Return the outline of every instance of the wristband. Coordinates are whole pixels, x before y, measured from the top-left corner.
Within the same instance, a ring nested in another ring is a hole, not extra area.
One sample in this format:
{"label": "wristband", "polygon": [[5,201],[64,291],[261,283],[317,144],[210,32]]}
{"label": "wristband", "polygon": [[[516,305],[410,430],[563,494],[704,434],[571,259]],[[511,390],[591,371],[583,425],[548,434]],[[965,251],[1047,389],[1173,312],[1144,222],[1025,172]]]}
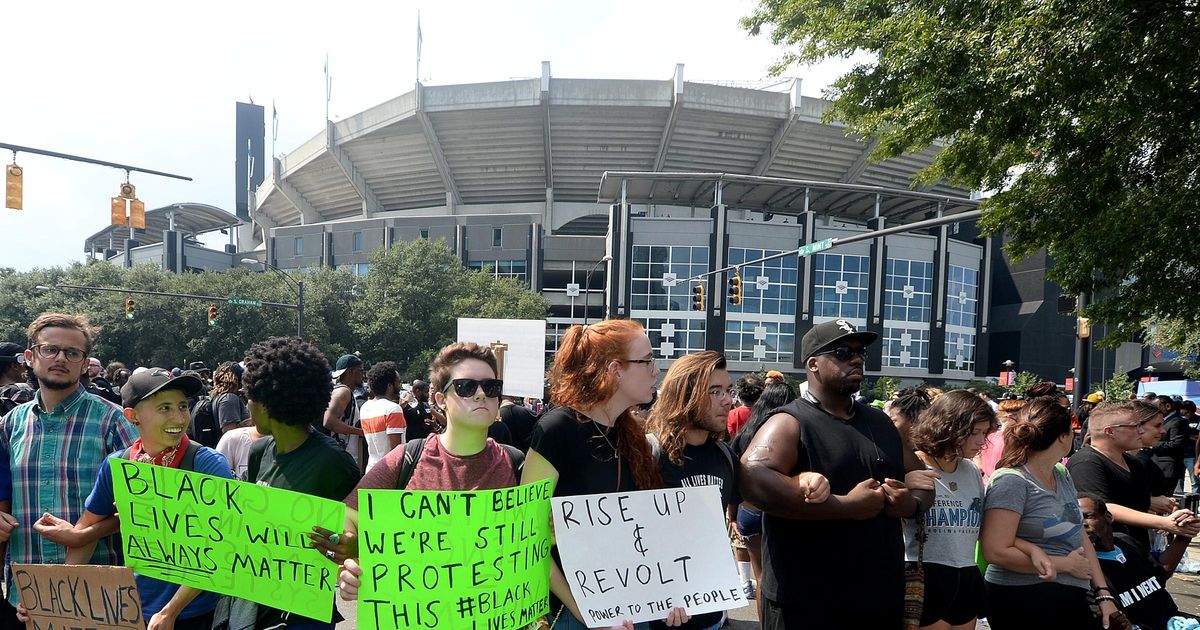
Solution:
{"label": "wristband", "polygon": [[1097,593],[1101,591],[1106,591],[1110,593],[1111,595],[1112,591],[1106,586],[1099,586],[1092,589],[1094,593]]}
{"label": "wristband", "polygon": [[1113,602],[1115,606],[1116,598],[1110,595],[1100,595],[1095,597],[1097,603],[1104,601]]}

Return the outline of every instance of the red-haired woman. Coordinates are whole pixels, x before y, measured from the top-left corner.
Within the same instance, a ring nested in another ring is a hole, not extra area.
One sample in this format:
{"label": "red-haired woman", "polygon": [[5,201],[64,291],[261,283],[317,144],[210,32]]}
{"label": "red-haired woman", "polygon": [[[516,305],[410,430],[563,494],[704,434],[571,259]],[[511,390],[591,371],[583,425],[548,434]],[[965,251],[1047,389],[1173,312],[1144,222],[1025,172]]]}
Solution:
{"label": "red-haired woman", "polygon": [[[562,338],[551,374],[551,399],[556,408],[544,414],[533,431],[521,483],[555,479],[555,497],[652,489],[661,486],[661,476],[640,422],[631,414],[632,407],[652,401],[659,371],[646,333],[640,323],[629,320],[607,320],[588,326],[572,326]],[[553,604],[554,628],[585,628],[557,560],[552,564],[551,591],[563,604]],[[670,620],[674,626],[686,617],[673,610]]]}

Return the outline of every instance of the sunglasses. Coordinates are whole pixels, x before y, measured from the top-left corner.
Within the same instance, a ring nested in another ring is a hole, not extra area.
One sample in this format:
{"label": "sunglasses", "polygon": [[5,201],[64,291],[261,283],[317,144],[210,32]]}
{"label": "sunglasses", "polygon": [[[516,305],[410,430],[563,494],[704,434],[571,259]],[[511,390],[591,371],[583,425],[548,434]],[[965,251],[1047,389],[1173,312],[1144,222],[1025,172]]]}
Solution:
{"label": "sunglasses", "polygon": [[443,394],[447,393],[452,386],[456,394],[461,398],[469,398],[475,395],[476,391],[481,387],[486,398],[497,398],[501,396],[503,385],[503,381],[499,379],[485,379],[481,380],[464,378],[450,380],[442,390]]}
{"label": "sunglasses", "polygon": [[832,349],[814,353],[813,356],[826,355],[833,355],[838,361],[848,361],[854,357],[866,358],[867,352],[866,348],[837,347]]}

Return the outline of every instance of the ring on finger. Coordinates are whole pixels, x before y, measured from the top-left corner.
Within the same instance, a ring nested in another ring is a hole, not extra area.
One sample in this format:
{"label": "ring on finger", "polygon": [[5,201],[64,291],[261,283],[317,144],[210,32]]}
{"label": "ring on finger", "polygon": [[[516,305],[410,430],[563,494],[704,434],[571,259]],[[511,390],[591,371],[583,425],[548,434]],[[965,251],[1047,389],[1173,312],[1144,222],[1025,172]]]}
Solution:
{"label": "ring on finger", "polygon": [[329,543],[336,545],[340,542],[340,535],[337,533],[333,533],[328,536]]}
{"label": "ring on finger", "polygon": [[335,555],[334,551],[330,550],[326,550],[325,554],[328,559],[332,560],[334,559]]}

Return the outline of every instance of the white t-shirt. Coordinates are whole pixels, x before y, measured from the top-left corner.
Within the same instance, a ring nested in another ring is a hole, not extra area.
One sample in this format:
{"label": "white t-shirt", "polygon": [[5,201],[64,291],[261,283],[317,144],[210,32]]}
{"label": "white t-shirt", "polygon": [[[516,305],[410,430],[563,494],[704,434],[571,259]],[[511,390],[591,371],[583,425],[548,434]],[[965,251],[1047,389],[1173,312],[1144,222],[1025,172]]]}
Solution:
{"label": "white t-shirt", "polygon": [[[954,473],[941,473],[941,478],[936,481],[934,503],[925,514],[925,531],[927,538],[924,547],[924,562],[958,568],[975,566],[975,552],[984,510],[984,489],[981,472],[970,459],[961,458]],[[916,539],[917,522],[913,519],[903,519],[906,561],[917,561],[918,545]]]}
{"label": "white t-shirt", "polygon": [[247,476],[249,452],[256,438],[257,433],[254,427],[243,427],[241,428],[233,429],[223,434],[215,449],[220,453],[225,456],[229,463],[235,479],[245,481]]}
{"label": "white t-shirt", "polygon": [[388,435],[400,435],[403,441],[406,430],[406,424],[403,409],[399,404],[385,398],[375,398],[364,403],[360,410],[361,423],[368,452],[368,460],[367,467],[368,471],[390,451],[388,440]]}

